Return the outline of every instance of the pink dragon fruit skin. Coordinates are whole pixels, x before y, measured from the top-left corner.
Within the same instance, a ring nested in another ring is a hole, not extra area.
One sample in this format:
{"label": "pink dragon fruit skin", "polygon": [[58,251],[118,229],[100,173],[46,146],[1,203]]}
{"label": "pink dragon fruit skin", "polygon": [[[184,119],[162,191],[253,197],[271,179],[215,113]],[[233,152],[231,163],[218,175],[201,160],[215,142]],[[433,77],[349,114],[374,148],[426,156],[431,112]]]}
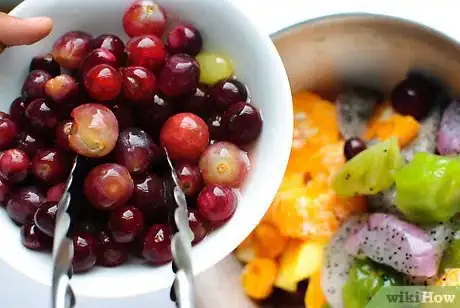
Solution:
{"label": "pink dragon fruit skin", "polygon": [[458,134],[458,130],[460,126],[460,102],[456,100],[453,100],[446,109],[443,115],[441,123],[441,127],[439,131],[437,148],[441,155],[460,154],[460,139]]}
{"label": "pink dragon fruit skin", "polygon": [[402,273],[413,276],[422,277],[431,277],[436,275],[439,267],[439,248],[432,242],[429,234],[416,226],[401,220],[393,215],[378,213],[370,214],[367,224],[362,225],[360,230],[348,237],[345,243],[345,248],[348,253],[356,256],[361,252],[376,262],[387,265]]}

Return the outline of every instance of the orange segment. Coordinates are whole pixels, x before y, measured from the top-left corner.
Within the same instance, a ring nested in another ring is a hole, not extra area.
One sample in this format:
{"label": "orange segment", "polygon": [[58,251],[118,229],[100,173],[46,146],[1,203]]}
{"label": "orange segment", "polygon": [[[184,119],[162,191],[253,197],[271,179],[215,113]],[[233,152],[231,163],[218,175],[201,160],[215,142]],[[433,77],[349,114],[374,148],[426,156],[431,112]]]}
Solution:
{"label": "orange segment", "polygon": [[269,297],[273,289],[274,283],[278,273],[278,268],[277,264],[273,260],[265,258],[258,258],[254,259],[247,264],[244,269],[241,277],[242,285],[245,292],[248,296],[254,299],[259,300]]}
{"label": "orange segment", "polygon": [[345,158],[343,152],[344,142],[342,141],[334,143],[325,145],[321,147],[307,159],[304,160],[304,170],[309,173],[311,177],[315,177],[321,174],[325,175],[330,176],[334,174],[343,166],[345,162]]}
{"label": "orange segment", "polygon": [[366,197],[362,196],[346,197],[339,196],[335,196],[335,204],[333,208],[336,217],[341,224],[351,216],[367,212],[367,201]]}
{"label": "orange segment", "polygon": [[294,126],[293,147],[291,153],[288,170],[295,171],[302,170],[306,159],[322,146],[331,143],[337,142],[340,136],[337,121],[337,116],[335,106],[333,103],[323,100],[317,95],[307,92],[300,92],[293,96],[294,110]]}
{"label": "orange segment", "polygon": [[365,136],[365,140],[371,140],[376,138],[381,141],[385,141],[392,137],[397,137],[400,147],[403,147],[411,143],[417,136],[420,129],[420,123],[415,120],[412,116],[404,116],[395,112],[388,103],[379,108],[374,116],[370,121]]}
{"label": "orange segment", "polygon": [[315,192],[309,192],[307,188],[299,188],[279,193],[276,198],[272,215],[274,222],[282,234],[291,238],[304,239],[328,240],[338,227],[337,220],[332,209],[332,203],[333,199],[329,193],[316,194]]}
{"label": "orange segment", "polygon": [[254,247],[257,257],[275,258],[279,256],[283,251],[288,241],[288,239],[282,235],[277,228],[269,224],[265,223],[261,223],[253,232],[254,242]]}

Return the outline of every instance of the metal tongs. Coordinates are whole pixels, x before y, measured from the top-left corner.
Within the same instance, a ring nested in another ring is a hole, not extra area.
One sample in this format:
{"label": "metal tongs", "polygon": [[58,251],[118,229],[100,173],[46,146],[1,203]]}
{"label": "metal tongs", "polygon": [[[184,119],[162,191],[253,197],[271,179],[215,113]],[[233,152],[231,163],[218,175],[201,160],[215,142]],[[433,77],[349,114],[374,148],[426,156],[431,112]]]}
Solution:
{"label": "metal tongs", "polygon": [[75,295],[70,285],[70,280],[72,276],[72,263],[74,252],[73,241],[71,237],[71,213],[70,209],[72,193],[72,185],[80,156],[76,156],[73,162],[72,168],[66,184],[66,188],[58,204],[58,209],[56,215],[56,222],[52,253],[54,266],[53,265],[52,286],[52,308],[73,308],[76,303]]}
{"label": "metal tongs", "polygon": [[[176,302],[178,308],[195,308],[195,287],[192,266],[191,253],[193,237],[193,233],[189,226],[187,206],[186,196],[180,187],[179,179],[168,153],[165,148],[166,157],[171,171],[171,177],[173,181],[172,194],[175,202],[168,202],[167,206],[170,208],[170,224],[173,230],[173,234],[171,242],[171,248],[173,259],[173,271],[177,274],[171,290],[171,299]],[[171,187],[165,184],[165,194],[171,193]],[[165,181],[167,184],[169,181]]]}
{"label": "metal tongs", "polygon": [[[70,283],[73,274],[72,265],[74,250],[72,236],[72,213],[74,212],[72,198],[81,192],[84,175],[87,170],[83,167],[85,158],[77,155],[73,162],[72,168],[66,184],[66,189],[59,202],[56,217],[56,223],[52,254],[54,262],[52,280],[52,308],[73,308],[76,304],[76,299]],[[172,268],[176,275],[171,291],[171,298],[179,308],[195,308],[195,291],[191,257],[191,243],[193,239],[193,233],[189,227],[186,196],[180,187],[179,180],[168,153],[165,148],[167,161],[171,171],[171,178],[165,181],[165,194],[169,194],[174,198],[166,198],[170,214],[169,221],[173,231],[171,242],[171,248],[173,259]]]}

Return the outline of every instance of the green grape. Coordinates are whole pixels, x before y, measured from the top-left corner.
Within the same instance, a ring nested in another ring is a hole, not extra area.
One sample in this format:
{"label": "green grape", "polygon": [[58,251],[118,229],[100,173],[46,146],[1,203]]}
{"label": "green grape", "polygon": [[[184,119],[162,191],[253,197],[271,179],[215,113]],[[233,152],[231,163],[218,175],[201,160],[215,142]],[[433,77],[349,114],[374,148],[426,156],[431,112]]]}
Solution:
{"label": "green grape", "polygon": [[374,262],[368,259],[363,260],[357,259],[350,269],[347,281],[343,287],[343,299],[345,308],[364,308],[376,293],[383,287],[398,286],[403,285],[402,277],[401,274],[392,269]]}
{"label": "green grape", "polygon": [[338,195],[346,196],[361,195],[374,195],[392,186],[394,182],[393,175],[396,170],[402,167],[404,163],[404,159],[402,155],[396,138],[391,138],[386,141],[376,144],[361,152],[346,163],[334,178],[332,182],[332,187]]}
{"label": "green grape", "polygon": [[460,268],[460,236],[457,235],[455,239],[449,244],[448,248],[444,251],[440,266],[440,273],[444,273],[446,269],[456,268]]}
{"label": "green grape", "polygon": [[196,58],[200,65],[200,82],[209,85],[213,85],[221,80],[230,78],[234,72],[233,66],[230,60],[227,59],[223,56],[217,53],[209,52],[201,52]]}
{"label": "green grape", "polygon": [[427,223],[444,222],[450,219],[460,211],[460,157],[446,157],[428,153],[416,153],[412,161],[403,168],[397,171],[395,175],[396,191],[396,196],[395,203],[399,210],[411,221],[422,223]]}

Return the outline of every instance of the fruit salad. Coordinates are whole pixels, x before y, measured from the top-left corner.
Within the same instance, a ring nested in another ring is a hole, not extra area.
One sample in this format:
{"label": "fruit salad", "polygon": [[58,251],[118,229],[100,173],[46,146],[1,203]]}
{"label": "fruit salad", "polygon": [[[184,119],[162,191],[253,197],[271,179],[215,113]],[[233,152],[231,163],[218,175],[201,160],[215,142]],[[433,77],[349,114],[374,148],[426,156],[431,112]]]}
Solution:
{"label": "fruit salad", "polygon": [[292,153],[283,182],[268,212],[260,224],[235,251],[236,258],[243,263],[242,285],[247,296],[266,307],[283,307],[288,304],[293,307],[324,308],[364,308],[381,288],[392,286],[420,285],[460,286],[460,214],[460,163],[459,152],[460,104],[455,100],[450,99],[445,86],[433,77],[417,72],[409,72],[404,80],[400,81],[387,96],[375,89],[363,86],[346,89],[331,101],[309,91],[297,92],[293,97],[295,122]]}
{"label": "fruit salad", "polygon": [[50,53],[33,57],[19,97],[12,102],[9,113],[0,112],[0,202],[13,222],[19,226],[23,245],[32,250],[51,251],[59,200],[63,194],[73,158],[79,154],[79,171],[83,176],[72,199],[73,238],[74,248],[73,270],[77,273],[89,271],[95,266],[116,267],[133,258],[140,258],[153,265],[161,265],[171,261],[171,242],[172,230],[168,222],[168,205],[173,198],[168,193],[170,171],[165,152],[171,157],[189,206],[188,214],[194,245],[203,240],[208,233],[226,223],[234,214],[238,205],[239,193],[251,168],[248,152],[261,133],[263,124],[261,112],[252,102],[249,88],[235,77],[232,60],[225,55],[225,50],[203,50],[204,38],[192,21],[169,21],[168,12],[152,0],[136,0],[129,4],[120,22],[129,38],[126,42],[111,33],[94,37],[89,33],[76,30],[63,34],[50,48]]}

